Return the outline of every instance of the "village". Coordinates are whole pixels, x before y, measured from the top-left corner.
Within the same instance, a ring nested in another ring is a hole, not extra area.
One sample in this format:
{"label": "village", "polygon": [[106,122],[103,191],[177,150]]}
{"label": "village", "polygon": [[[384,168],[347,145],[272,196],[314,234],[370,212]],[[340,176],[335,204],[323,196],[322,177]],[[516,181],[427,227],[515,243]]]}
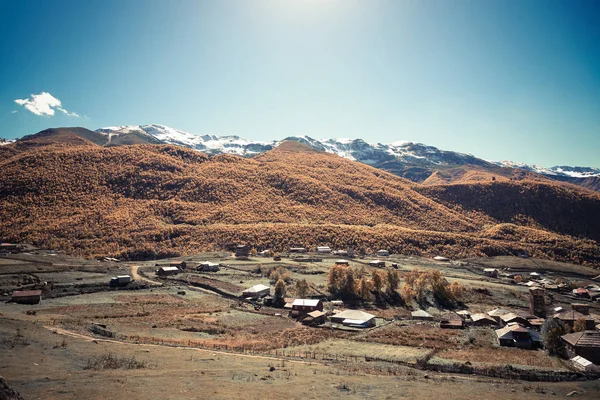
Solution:
{"label": "village", "polygon": [[530,258],[526,256],[452,260],[441,255],[428,257],[392,254],[382,249],[369,254],[355,254],[351,248],[336,250],[324,245],[311,250],[297,245],[282,253],[239,245],[229,251],[206,253],[172,259],[138,262],[125,262],[105,257],[94,260],[77,259],[49,250],[3,243],[0,258],[0,318],[43,326],[46,330],[84,337],[94,341],[111,340],[132,344],[203,349],[316,362],[337,363],[381,371],[402,368],[443,373],[543,382],[597,381],[600,376],[600,279],[592,268]]}

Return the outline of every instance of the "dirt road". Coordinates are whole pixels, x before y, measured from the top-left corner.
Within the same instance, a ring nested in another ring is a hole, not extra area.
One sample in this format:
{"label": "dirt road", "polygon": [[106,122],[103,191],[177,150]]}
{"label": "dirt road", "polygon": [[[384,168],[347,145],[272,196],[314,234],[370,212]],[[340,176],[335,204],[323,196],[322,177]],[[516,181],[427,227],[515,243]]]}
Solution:
{"label": "dirt road", "polygon": [[163,286],[163,283],[151,280],[143,276],[138,273],[139,265],[134,265],[132,266],[131,267],[131,273],[132,277],[134,280],[138,280],[146,282],[152,285],[161,286]]}

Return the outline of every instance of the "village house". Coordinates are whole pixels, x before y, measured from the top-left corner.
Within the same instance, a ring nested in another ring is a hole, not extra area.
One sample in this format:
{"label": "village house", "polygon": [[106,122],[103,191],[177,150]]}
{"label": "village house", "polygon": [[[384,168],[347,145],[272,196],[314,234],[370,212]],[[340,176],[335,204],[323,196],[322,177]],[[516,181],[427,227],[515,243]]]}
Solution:
{"label": "village house", "polygon": [[178,267],[172,266],[168,266],[170,267],[161,267],[156,271],[156,275],[161,276],[165,276],[176,275],[180,273],[181,271]]}
{"label": "village house", "polygon": [[565,345],[565,350],[569,358],[572,358],[576,356],[580,356],[590,361],[595,364],[600,365],[600,331],[592,330],[584,330],[586,331],[577,332],[564,335],[561,338]]}
{"label": "village house", "polygon": [[20,252],[21,248],[19,245],[10,243],[1,243],[0,246],[0,253],[16,253]]}
{"label": "village house", "polygon": [[574,368],[575,368],[583,372],[592,373],[599,373],[600,371],[600,367],[599,367],[590,361],[583,357],[579,356],[576,356],[570,359],[570,360]]}
{"label": "village house", "polygon": [[386,266],[385,261],[377,260],[373,260],[368,263],[369,266],[379,268],[383,268]]}
{"label": "village house", "polygon": [[564,324],[569,330],[573,330],[574,325],[577,320],[582,319],[586,322],[585,323],[586,329],[594,329],[595,323],[593,319],[577,311],[572,310],[563,311],[555,314],[554,318],[561,320]]}
{"label": "village house", "polygon": [[206,261],[199,264],[197,268],[197,271],[204,272],[217,272],[220,270],[220,266],[218,263],[214,263]]}
{"label": "village house", "polygon": [[376,326],[376,321],[375,316],[366,312],[358,310],[345,310],[335,314],[330,317],[330,322],[340,324],[347,326],[352,327],[364,328]]}
{"label": "village house", "polygon": [[316,249],[317,253],[331,253],[331,248],[328,246],[318,246]]}
{"label": "village house", "polygon": [[381,249],[377,251],[376,254],[378,257],[388,257],[390,255],[389,251],[384,249]]}
{"label": "village house", "polygon": [[539,333],[533,330],[531,330],[516,322],[512,322],[503,328],[495,330],[500,346],[512,347],[516,347],[524,349],[535,349],[543,347],[541,338]]}
{"label": "village house", "polygon": [[296,299],[292,304],[291,316],[295,318],[301,318],[305,315],[313,311],[323,311],[323,301],[316,299]]}
{"label": "village house", "polygon": [[484,275],[490,277],[494,278],[498,278],[499,274],[498,270],[494,268],[485,268],[483,271]]}
{"label": "village house", "polygon": [[307,251],[307,249],[303,247],[293,247],[289,249],[289,253],[306,253]]}
{"label": "village house", "polygon": [[326,322],[326,315],[324,312],[316,310],[306,314],[306,316],[302,319],[302,323],[306,325],[318,325],[322,324]]}
{"label": "village house", "polygon": [[42,290],[24,290],[22,291],[13,291],[11,301],[16,303],[23,304],[40,304],[42,297]]}
{"label": "village house", "polygon": [[235,251],[235,256],[239,258],[245,258],[249,256],[250,254],[250,247],[247,245],[237,245]]}
{"label": "village house", "polygon": [[498,323],[495,319],[491,317],[486,313],[477,313],[471,315],[471,321],[470,325],[477,326],[494,326],[498,324]]}
{"label": "village house", "polygon": [[187,263],[184,261],[173,261],[169,263],[169,267],[174,267],[178,268],[183,271],[184,270],[187,268]]}
{"label": "village house", "polygon": [[440,328],[445,329],[462,329],[464,326],[463,319],[456,313],[447,313],[443,315],[440,319]]}
{"label": "village house", "polygon": [[349,262],[348,260],[340,259],[335,261],[335,265],[342,265],[349,266]]}
{"label": "village house", "polygon": [[532,315],[545,318],[546,316],[545,291],[544,289],[540,288],[530,288],[529,291],[529,304],[529,310]]}
{"label": "village house", "polygon": [[524,317],[517,314],[513,312],[510,312],[510,313],[502,315],[500,318],[503,324],[506,325],[516,322],[522,325],[526,326],[530,326],[529,320]]}
{"label": "village house", "polygon": [[242,296],[245,298],[251,298],[256,299],[264,297],[270,295],[270,287],[263,284],[257,284],[243,291]]}
{"label": "village house", "polygon": [[494,319],[499,323],[501,322],[501,316],[509,313],[510,311],[500,308],[496,308],[496,309],[489,311],[487,314]]}
{"label": "village house", "polygon": [[411,312],[412,319],[425,320],[433,320],[433,316],[427,312],[423,310],[418,310]]}

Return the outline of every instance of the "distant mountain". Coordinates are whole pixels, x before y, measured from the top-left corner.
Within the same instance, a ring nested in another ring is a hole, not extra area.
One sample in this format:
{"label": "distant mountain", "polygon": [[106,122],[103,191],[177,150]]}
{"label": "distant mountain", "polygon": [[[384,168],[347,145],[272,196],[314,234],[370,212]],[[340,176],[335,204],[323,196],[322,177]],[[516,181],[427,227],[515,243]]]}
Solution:
{"label": "distant mountain", "polygon": [[10,144],[14,142],[14,140],[11,140],[0,138],[0,145],[5,145]]}
{"label": "distant mountain", "polygon": [[[600,191],[600,169],[587,167],[556,166],[548,168],[507,161],[497,162],[487,161],[469,154],[441,150],[435,147],[413,142],[396,142],[388,144],[376,143],[369,143],[361,139],[315,139],[308,136],[289,136],[283,141],[296,141],[316,149],[376,167],[416,182],[430,184],[443,182],[448,183],[462,181],[475,175],[467,170],[473,168],[490,173],[490,177],[497,175],[520,180],[525,176],[520,171],[543,176],[552,179],[575,184],[594,190]],[[51,129],[22,138],[19,142],[33,140],[37,143],[45,143],[49,141],[62,141],[74,144],[81,139],[103,146],[112,146],[136,144],[171,144],[185,147],[200,151],[210,155],[223,154],[233,154],[245,157],[252,157],[276,148],[282,141],[275,140],[268,142],[247,140],[237,136],[198,135],[158,124],[133,126],[113,126],[92,131],[82,128],[65,128]],[[478,174],[479,180],[483,176]]]}

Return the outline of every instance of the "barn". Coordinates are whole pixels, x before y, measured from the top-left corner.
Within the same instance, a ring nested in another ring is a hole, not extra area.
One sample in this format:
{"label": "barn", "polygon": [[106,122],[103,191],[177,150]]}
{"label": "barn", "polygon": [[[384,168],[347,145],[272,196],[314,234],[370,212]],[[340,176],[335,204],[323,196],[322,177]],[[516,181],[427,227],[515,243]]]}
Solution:
{"label": "barn", "polygon": [[262,284],[257,284],[243,291],[242,296],[246,298],[261,298],[266,296],[270,294],[270,287]]}

